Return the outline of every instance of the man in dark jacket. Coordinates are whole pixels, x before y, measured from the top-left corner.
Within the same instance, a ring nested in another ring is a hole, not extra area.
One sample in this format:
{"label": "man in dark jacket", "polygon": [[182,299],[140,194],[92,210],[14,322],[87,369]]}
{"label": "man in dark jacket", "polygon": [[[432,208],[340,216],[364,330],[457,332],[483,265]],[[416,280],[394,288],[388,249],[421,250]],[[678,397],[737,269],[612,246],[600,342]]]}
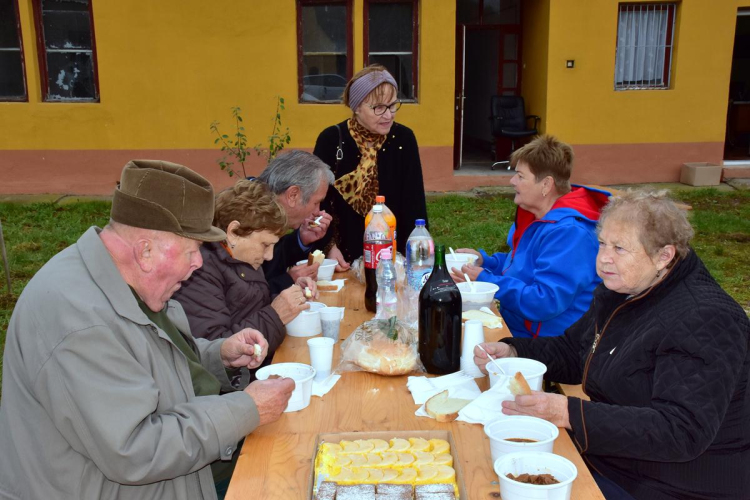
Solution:
{"label": "man in dark jacket", "polygon": [[328,166],[317,157],[307,152],[295,150],[279,156],[270,163],[257,179],[267,184],[276,195],[278,201],[285,210],[289,226],[295,230],[282,237],[274,248],[273,259],[265,262],[262,266],[273,295],[293,285],[298,278],[306,276],[313,277],[317,271],[318,266],[295,265],[298,261],[306,259],[309,253],[316,249],[322,249],[328,227],[332,220],[330,214],[320,210],[320,204],[327,194],[328,186],[333,183],[334,177]]}

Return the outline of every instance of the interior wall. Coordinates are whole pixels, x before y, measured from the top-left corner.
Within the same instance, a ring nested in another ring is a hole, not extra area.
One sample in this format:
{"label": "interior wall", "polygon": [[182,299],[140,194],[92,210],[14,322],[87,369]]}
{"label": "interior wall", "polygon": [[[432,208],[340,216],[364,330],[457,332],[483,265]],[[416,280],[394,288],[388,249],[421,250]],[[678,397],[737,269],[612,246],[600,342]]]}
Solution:
{"label": "interior wall", "polygon": [[498,82],[499,36],[498,32],[494,30],[467,30],[466,35],[465,64],[465,94],[466,98],[464,102],[464,137],[491,143],[493,139],[488,118],[490,114],[490,97],[497,93]]}

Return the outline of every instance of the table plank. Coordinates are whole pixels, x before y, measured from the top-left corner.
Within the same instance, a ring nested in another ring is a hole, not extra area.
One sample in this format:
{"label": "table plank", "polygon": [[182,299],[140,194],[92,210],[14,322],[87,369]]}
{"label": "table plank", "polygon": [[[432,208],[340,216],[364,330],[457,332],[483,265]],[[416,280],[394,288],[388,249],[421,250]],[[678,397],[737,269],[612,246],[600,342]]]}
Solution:
{"label": "table plank", "polygon": [[[364,372],[347,372],[324,398],[313,397],[309,406],[302,411],[284,414],[277,422],[258,428],[246,438],[226,498],[230,500],[261,499],[275,500],[306,499],[316,436],[321,433],[383,431],[436,430],[450,430],[457,445],[457,452],[464,474],[466,489],[469,499],[497,500],[499,496],[498,478],[493,471],[489,443],[482,426],[463,422],[439,423],[433,419],[415,416],[416,407],[406,387],[407,376],[386,377]],[[347,278],[346,286],[338,293],[322,292],[320,301],[332,306],[345,306],[346,312],[341,327],[341,339],[334,348],[334,368],[339,363],[341,343],[355,328],[373,316],[363,306],[364,287],[350,274],[339,276]],[[554,451],[572,461],[578,469],[579,475],[573,486],[572,498],[579,500],[599,500],[604,499],[567,433],[563,431],[555,443]],[[287,337],[275,355],[274,362],[310,362],[306,338]],[[486,341],[493,341],[511,335],[504,325],[502,329],[485,330]],[[476,380],[483,391],[488,385],[488,379]]]}

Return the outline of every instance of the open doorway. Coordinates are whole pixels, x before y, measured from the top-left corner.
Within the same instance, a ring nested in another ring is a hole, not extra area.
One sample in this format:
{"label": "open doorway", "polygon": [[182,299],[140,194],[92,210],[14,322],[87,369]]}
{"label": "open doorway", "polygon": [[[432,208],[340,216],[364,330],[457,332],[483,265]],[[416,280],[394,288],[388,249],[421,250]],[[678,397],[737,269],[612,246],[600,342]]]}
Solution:
{"label": "open doorway", "polygon": [[724,157],[725,164],[750,162],[750,9],[742,9],[738,12],[734,44],[729,93],[729,99]]}
{"label": "open doorway", "polygon": [[520,95],[521,73],[521,0],[457,0],[456,88],[456,98],[454,128],[454,169],[461,170],[466,174],[488,173],[496,158],[503,159],[510,153],[510,141],[506,139],[497,139],[491,134],[490,103],[492,95]]}

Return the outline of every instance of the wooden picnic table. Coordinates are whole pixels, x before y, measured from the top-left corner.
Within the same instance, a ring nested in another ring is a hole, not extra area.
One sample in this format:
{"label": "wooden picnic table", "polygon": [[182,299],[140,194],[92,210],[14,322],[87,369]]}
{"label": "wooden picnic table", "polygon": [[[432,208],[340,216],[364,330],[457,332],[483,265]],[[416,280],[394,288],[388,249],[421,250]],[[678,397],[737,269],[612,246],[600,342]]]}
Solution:
{"label": "wooden picnic table", "polygon": [[[449,430],[453,434],[468,496],[471,500],[497,500],[499,496],[498,478],[493,470],[489,444],[481,425],[461,422],[439,423],[433,419],[415,416],[416,406],[406,386],[407,376],[388,377],[362,372],[346,372],[326,396],[312,398],[310,405],[302,411],[285,414],[275,423],[259,427],[246,438],[226,496],[227,500],[266,499],[288,500],[309,498],[309,481],[312,468],[313,448],[317,434],[343,432]],[[374,316],[364,308],[364,287],[350,273],[334,276],[347,278],[346,285],[339,293],[321,292],[320,301],[330,306],[343,306],[347,308],[341,327],[341,339],[334,348],[334,369],[338,364],[341,342],[358,326]],[[553,451],[571,460],[579,470],[573,486],[572,497],[578,500],[600,500],[604,498],[567,433],[561,430]],[[310,362],[306,338],[287,337],[275,355],[274,362]],[[511,335],[506,327],[499,329],[485,329],[485,340],[492,341]],[[483,391],[489,387],[487,377],[476,380]]]}

